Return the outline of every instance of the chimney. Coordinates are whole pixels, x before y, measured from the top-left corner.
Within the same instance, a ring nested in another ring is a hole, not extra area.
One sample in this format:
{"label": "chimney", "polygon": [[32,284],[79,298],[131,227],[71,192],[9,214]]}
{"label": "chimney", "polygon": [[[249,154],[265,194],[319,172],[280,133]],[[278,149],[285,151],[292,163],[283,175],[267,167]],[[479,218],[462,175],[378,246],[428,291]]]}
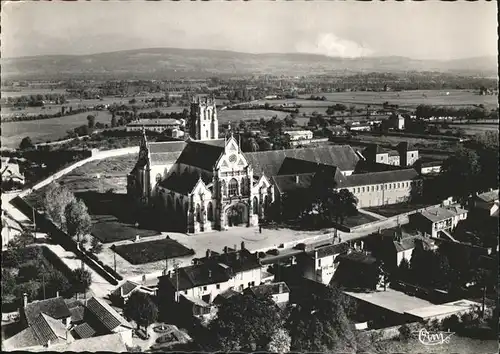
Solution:
{"label": "chimney", "polygon": [[56,291],[56,297],[59,297],[59,291]]}
{"label": "chimney", "polygon": [[209,249],[207,249],[206,253],[206,257],[209,258],[211,257],[211,250]]}
{"label": "chimney", "polygon": [[237,246],[235,243],[234,246],[233,251],[236,251],[237,250]]}
{"label": "chimney", "polygon": [[51,343],[51,342],[49,339],[47,342],[47,347],[50,347]]}
{"label": "chimney", "polygon": [[224,253],[228,253],[228,248],[226,245],[223,250]]}
{"label": "chimney", "polygon": [[27,293],[23,293],[23,300],[24,308],[26,308],[28,303],[28,298]]}
{"label": "chimney", "polygon": [[284,292],[284,286],[283,282],[280,282],[279,285],[279,294],[285,293]]}
{"label": "chimney", "polygon": [[243,240],[241,243],[241,249],[244,250],[245,248],[245,243]]}
{"label": "chimney", "polygon": [[297,175],[296,174],[295,179],[296,184],[299,184],[299,175]]}

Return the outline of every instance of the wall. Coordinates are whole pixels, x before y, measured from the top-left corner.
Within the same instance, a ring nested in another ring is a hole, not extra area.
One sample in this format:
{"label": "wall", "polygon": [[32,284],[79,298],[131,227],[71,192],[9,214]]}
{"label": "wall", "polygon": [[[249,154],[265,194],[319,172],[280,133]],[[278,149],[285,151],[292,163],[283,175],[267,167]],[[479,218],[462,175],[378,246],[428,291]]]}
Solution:
{"label": "wall", "polygon": [[89,162],[97,160],[130,154],[134,154],[139,152],[139,147],[137,146],[135,147],[131,147],[112,150],[102,151],[97,151],[93,150],[91,156],[83,160],[81,160],[63,169],[52,175],[46,179],[39,182],[29,189],[26,189],[18,195],[22,198],[29,194],[33,191],[35,191],[45,186],[67,174],[79,167],[80,167]]}
{"label": "wall", "polygon": [[401,182],[386,183],[373,185],[360,186],[345,188],[353,193],[356,198],[358,198],[358,206],[359,208],[384,205],[389,204],[393,204],[405,201],[411,196],[412,185],[417,181],[403,181]]}

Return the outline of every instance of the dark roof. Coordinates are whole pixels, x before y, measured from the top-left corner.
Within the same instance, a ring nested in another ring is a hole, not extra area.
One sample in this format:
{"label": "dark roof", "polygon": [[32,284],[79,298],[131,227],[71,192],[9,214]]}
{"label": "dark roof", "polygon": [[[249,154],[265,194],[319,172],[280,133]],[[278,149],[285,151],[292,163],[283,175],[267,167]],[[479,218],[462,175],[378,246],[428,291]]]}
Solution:
{"label": "dark roof", "polygon": [[252,293],[256,296],[262,297],[267,296],[285,293],[290,292],[290,290],[285,282],[277,282],[279,283],[263,284],[249,288],[248,291]]}
{"label": "dark roof", "polygon": [[33,321],[32,326],[30,326],[41,344],[46,344],[50,340],[52,344],[57,341],[59,337],[63,337],[65,329],[64,325],[59,321],[52,318],[42,313]]}
{"label": "dark roof", "polygon": [[191,166],[198,167],[207,171],[213,171],[214,166],[224,151],[224,147],[208,144],[202,142],[194,141],[190,141],[184,150],[183,150],[178,159],[177,162]]}
{"label": "dark roof", "polygon": [[314,254],[317,250],[317,258],[321,258],[337,254],[341,254],[347,252],[349,248],[349,246],[345,241],[344,243],[334,244],[329,245],[318,248],[309,252],[309,253]]}
{"label": "dark roof", "polygon": [[77,323],[83,321],[84,318],[85,308],[84,306],[78,306],[80,307],[75,307],[70,309],[71,315],[71,322],[73,323]]}
{"label": "dark roof", "polygon": [[311,173],[315,173],[321,171],[329,172],[334,175],[338,167],[334,166],[328,165],[322,163],[293,158],[291,157],[286,157],[283,162],[278,172],[278,175],[289,175]]}
{"label": "dark roof", "polygon": [[[197,183],[200,178],[200,174],[196,173],[188,173],[180,175],[176,174],[172,174],[165,179],[160,181],[159,185],[164,188],[181,194],[186,195],[191,192]],[[205,184],[209,184],[212,181],[202,175],[201,174],[202,179]]]}
{"label": "dark roof", "polygon": [[222,139],[217,139],[200,141],[202,144],[215,146],[224,148],[226,143],[226,141],[223,137]]}
{"label": "dark roof", "polygon": [[432,222],[436,222],[451,218],[457,215],[460,215],[468,212],[466,210],[455,206],[445,207],[438,206],[438,207],[422,210],[419,214],[425,218],[432,221]]}
{"label": "dark roof", "polygon": [[233,290],[233,289],[229,289],[225,291],[216,296],[216,297],[213,302],[215,305],[219,305],[222,304],[228,299],[234,296],[240,296],[242,295],[238,292]]}
{"label": "dark roof", "polygon": [[132,328],[132,326],[108,304],[104,301],[95,297],[93,297],[87,301],[86,307],[107,329],[111,331],[117,327],[121,325]]}
{"label": "dark roof", "polygon": [[352,252],[348,254],[343,254],[338,256],[340,262],[345,261],[359,263],[370,265],[374,264],[376,262],[376,258],[368,254],[366,254],[362,252]]}
{"label": "dark roof", "polygon": [[178,151],[174,152],[170,152],[160,153],[151,154],[151,159],[150,163],[152,166],[157,165],[164,165],[171,164],[175,163],[178,159],[182,152],[183,151]]}
{"label": "dark roof", "polygon": [[235,252],[222,253],[222,254],[208,258],[206,262],[214,262],[221,263],[230,267],[233,273],[236,273],[246,271],[252,269],[260,268],[261,266],[255,254],[250,253],[247,249],[243,249]]}
{"label": "dark roof", "polygon": [[292,190],[295,190],[299,188],[310,188],[314,179],[315,173],[303,173],[305,174],[287,175],[281,175],[272,177],[272,181],[273,180],[280,193],[285,193]]}
{"label": "dark roof", "polygon": [[126,296],[135,289],[139,286],[139,284],[126,280],[125,282],[115,289],[114,293],[121,296],[122,294],[121,290],[123,289],[123,296]]}
{"label": "dark roof", "polygon": [[374,172],[358,174],[354,174],[347,176],[344,182],[338,184],[339,188],[368,185],[376,184],[389,183],[393,182],[414,180],[419,176],[416,170],[412,168],[413,169],[406,169],[390,171]]}
{"label": "dark roof", "polygon": [[229,270],[227,267],[214,263],[210,263],[204,264],[190,266],[178,269],[178,277],[174,274],[171,275],[169,279],[174,288],[178,290],[184,290],[193,288],[210,284],[226,282],[230,279]]}
{"label": "dark roof", "polygon": [[42,345],[47,343],[41,343],[35,334],[35,333],[31,327],[29,327],[9,338],[3,341],[2,345],[3,349],[7,351],[11,351],[17,349],[32,347]]}
{"label": "dark roof", "polygon": [[78,335],[78,337],[82,339],[87,338],[93,337],[96,332],[96,330],[91,327],[88,323],[82,323],[74,328],[74,332]]}
{"label": "dark roof", "polygon": [[443,165],[443,161],[439,160],[432,160],[434,161],[429,161],[423,162],[421,163],[421,167],[430,167],[441,166]]}
{"label": "dark roof", "polygon": [[389,153],[390,149],[384,148],[380,146],[377,144],[374,144],[370,145],[363,150],[363,154],[384,154]]}
{"label": "dark roof", "polygon": [[382,163],[378,163],[374,161],[366,160],[360,160],[356,166],[356,168],[354,174],[366,173],[373,172],[378,172],[389,171],[405,169],[399,166],[395,165],[391,165]]}
{"label": "dark roof", "polygon": [[343,171],[354,169],[359,158],[351,147],[347,145],[331,145],[320,147],[295,149],[277,150],[246,153],[244,154],[248,162],[253,167],[255,175],[260,175],[264,174],[269,177],[277,175],[284,161],[287,157],[320,163],[325,165],[336,166]]}
{"label": "dark roof", "polygon": [[62,297],[57,297],[38,301],[34,301],[28,304],[24,309],[24,311],[28,325],[31,325],[38,317],[42,312],[49,316],[55,319],[61,319],[70,317],[71,313],[66,303]]}
{"label": "dark roof", "polygon": [[183,141],[169,141],[165,142],[154,142],[148,143],[148,147],[151,154],[162,153],[181,152],[187,145],[187,143]]}

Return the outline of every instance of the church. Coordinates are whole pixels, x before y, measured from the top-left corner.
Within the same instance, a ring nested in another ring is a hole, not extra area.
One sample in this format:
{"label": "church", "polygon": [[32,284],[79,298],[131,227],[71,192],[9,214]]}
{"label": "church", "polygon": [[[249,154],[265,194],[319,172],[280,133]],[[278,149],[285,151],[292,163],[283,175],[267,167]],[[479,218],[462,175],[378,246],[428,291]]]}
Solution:
{"label": "church", "polygon": [[[353,175],[362,156],[347,145],[327,145],[320,147],[243,153],[240,144],[233,136],[219,139],[217,111],[214,99],[207,98],[191,103],[189,129],[190,137],[186,141],[148,142],[144,130],[141,142],[138,161],[127,177],[127,194],[141,207],[152,208],[163,215],[174,228],[192,233],[198,233],[215,230],[223,231],[235,226],[258,226],[260,221],[267,218],[269,208],[275,201],[279,203],[281,192],[296,188],[306,188],[312,183],[320,165],[330,169],[338,186],[349,189],[362,201],[364,196],[366,206],[395,203],[409,194],[409,184],[417,175],[415,169],[384,172],[378,176],[367,174],[358,182],[360,175]],[[407,181],[406,188],[396,192],[395,185],[391,193],[397,197],[393,200],[384,199],[384,192],[372,186],[371,194],[363,195],[366,187],[359,188],[359,183],[366,185],[369,192],[372,178],[376,183]]]}

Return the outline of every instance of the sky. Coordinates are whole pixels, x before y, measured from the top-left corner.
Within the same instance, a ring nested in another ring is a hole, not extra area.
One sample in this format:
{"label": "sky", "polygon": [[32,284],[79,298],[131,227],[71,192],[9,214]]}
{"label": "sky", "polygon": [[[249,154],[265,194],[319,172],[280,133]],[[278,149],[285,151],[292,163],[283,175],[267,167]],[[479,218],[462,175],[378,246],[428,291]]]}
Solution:
{"label": "sky", "polygon": [[419,59],[436,59],[443,60],[465,58],[497,54],[497,18],[496,1],[444,3],[433,0],[422,2],[377,2],[363,3],[351,1],[319,1],[295,2],[255,0],[250,2],[224,2],[215,0],[208,2],[147,2],[139,1],[117,2],[2,2],[1,23],[1,57],[13,57],[55,54],[87,54],[132,49],[164,47],[228,50],[255,53],[311,53],[342,57],[387,56],[395,55]]}

